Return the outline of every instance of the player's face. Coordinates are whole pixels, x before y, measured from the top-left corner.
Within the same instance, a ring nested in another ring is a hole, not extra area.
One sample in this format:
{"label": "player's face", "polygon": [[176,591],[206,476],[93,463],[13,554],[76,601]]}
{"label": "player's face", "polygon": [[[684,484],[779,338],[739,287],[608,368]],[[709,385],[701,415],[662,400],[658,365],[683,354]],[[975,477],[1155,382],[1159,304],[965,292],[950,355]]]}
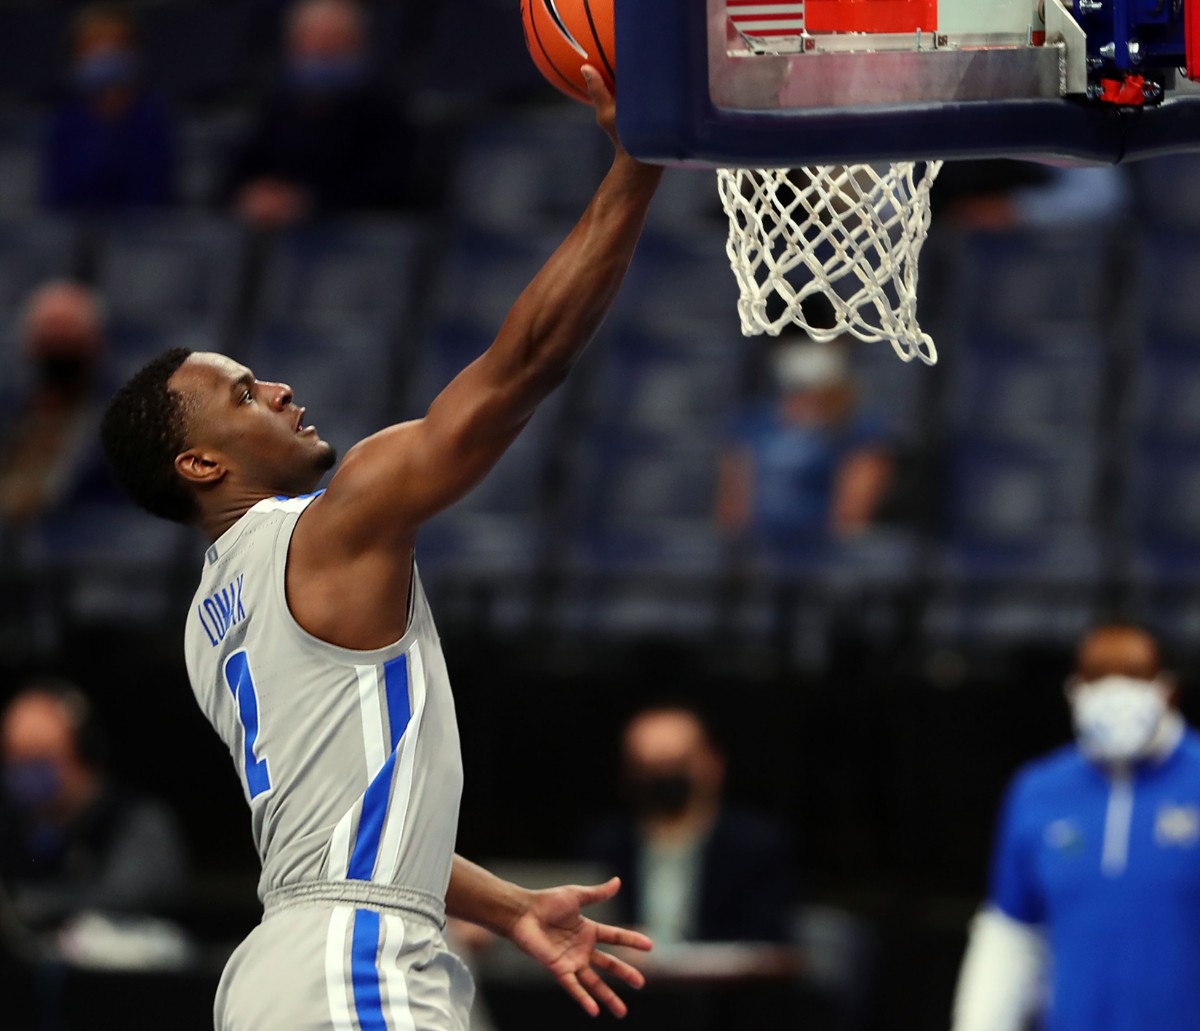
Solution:
{"label": "player's face", "polygon": [[323,475],[337,460],[334,448],[320,437],[315,426],[304,424],[305,409],[294,404],[292,388],[285,384],[258,380],[248,368],[222,355],[201,353],[191,355],[171,378],[170,386],[188,400],[188,448],[208,452],[245,486],[292,496],[314,490]]}

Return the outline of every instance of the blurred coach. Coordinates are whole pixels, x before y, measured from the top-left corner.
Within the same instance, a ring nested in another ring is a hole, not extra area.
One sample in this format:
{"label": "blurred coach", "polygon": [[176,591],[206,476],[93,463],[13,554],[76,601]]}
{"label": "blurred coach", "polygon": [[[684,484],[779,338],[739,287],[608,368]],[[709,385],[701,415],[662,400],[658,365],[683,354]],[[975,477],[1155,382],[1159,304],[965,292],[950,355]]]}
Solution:
{"label": "blurred coach", "polygon": [[1020,769],[1009,789],[1001,816],[987,905],[974,921],[955,999],[953,1031],[1018,1031],[1038,1016],[1045,1031],[1168,1031],[1200,1027],[1200,738],[1178,715],[1176,681],[1163,667],[1158,643],[1147,631],[1128,625],[1108,625],[1094,631],[1082,643],[1067,691],[1077,741]]}

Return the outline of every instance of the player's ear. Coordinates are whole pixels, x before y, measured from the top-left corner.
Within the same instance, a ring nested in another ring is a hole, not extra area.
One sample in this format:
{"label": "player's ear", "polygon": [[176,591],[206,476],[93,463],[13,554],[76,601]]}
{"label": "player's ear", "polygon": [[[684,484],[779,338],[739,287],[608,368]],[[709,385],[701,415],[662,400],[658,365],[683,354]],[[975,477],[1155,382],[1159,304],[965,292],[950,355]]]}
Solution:
{"label": "player's ear", "polygon": [[217,484],[226,476],[226,468],[215,454],[199,448],[190,448],[176,456],[174,463],[175,470],[189,483],[197,486]]}

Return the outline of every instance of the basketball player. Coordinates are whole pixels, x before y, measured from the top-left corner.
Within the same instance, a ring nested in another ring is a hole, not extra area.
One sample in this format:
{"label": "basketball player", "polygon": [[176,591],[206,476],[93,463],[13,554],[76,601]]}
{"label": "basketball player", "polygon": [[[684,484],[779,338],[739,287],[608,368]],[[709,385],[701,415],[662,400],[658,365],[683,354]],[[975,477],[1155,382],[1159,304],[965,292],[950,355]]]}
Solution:
{"label": "basketball player", "polygon": [[600,971],[640,987],[637,970],[596,947],[601,944],[649,949],[645,936],[582,918],[580,907],[612,897],[620,883],[530,892],[503,881],[453,854],[462,774],[454,706],[439,641],[412,557],[418,527],[477,485],[527,423],[537,404],[561,382],[602,320],[622,281],[662,171],[632,159],[616,140],[614,100],[590,67],[586,72],[599,123],[616,145],[613,164],[582,218],[516,302],[491,346],[448,385],[423,418],[386,428],[353,447],[323,493],[315,489],[336,458],[284,384],[262,381],[227,356],[173,350],[144,367],[113,399],[101,434],[117,476],[133,498],[154,514],[198,526],[212,541],[186,629],[186,660],[195,697],[232,754],[242,779],[262,864],[263,921],[232,955],[217,991],[217,1028],[238,1031],[317,1029],[466,1029],[472,988],[464,967],[446,948],[440,931],[446,914],[473,921],[507,937],[546,966],[589,1014],[626,1011]]}

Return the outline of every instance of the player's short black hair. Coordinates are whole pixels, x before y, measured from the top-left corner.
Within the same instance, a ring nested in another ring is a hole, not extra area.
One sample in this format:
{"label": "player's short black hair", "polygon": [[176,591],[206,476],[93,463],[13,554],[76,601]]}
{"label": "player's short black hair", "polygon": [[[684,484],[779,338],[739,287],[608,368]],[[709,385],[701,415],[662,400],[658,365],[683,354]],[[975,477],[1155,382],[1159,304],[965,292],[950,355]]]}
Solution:
{"label": "player's short black hair", "polygon": [[192,523],[198,514],[195,497],[174,469],[174,459],[185,447],[186,414],[183,396],[168,386],[170,378],[193,352],[185,348],[173,348],[153,359],[134,375],[114,396],[105,413],[101,427],[101,442],[116,480],[136,503],[154,515],[179,523]]}

